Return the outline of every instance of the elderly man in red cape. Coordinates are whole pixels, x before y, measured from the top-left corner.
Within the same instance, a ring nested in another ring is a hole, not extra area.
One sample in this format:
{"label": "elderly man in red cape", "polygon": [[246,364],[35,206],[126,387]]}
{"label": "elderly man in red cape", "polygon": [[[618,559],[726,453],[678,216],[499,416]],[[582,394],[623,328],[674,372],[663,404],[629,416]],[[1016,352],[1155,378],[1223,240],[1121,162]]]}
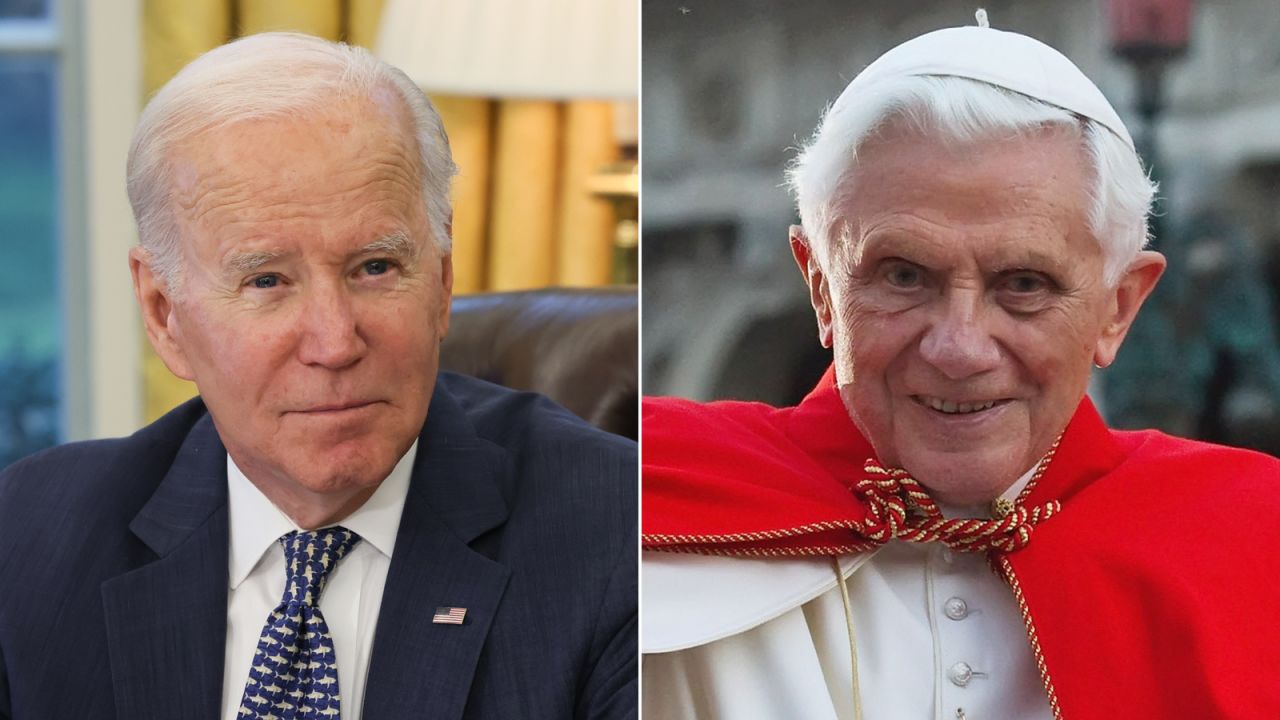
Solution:
{"label": "elderly man in red cape", "polygon": [[1144,432],[1109,431],[1085,394],[1091,368],[1111,364],[1138,310],[1164,270],[1164,257],[1144,249],[1153,192],[1125,127],[1098,89],[1064,56],[1033,39],[984,27],[942,29],[890,50],[855,78],[831,107],[789,173],[803,225],[791,229],[791,248],[807,282],[822,344],[834,348],[834,366],[798,407],[649,399],[644,412],[643,707],[647,716],[665,718],[1001,718],[1277,718],[1280,710],[1280,462],[1271,457]]}

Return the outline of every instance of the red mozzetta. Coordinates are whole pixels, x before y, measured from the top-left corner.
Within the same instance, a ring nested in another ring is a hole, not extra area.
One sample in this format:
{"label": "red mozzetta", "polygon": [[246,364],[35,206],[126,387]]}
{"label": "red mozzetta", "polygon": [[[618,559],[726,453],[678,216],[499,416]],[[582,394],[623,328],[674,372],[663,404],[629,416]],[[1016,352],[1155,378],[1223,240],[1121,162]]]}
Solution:
{"label": "red mozzetta", "polygon": [[[1055,455],[1018,501],[1026,507],[1060,502],[1060,511],[1036,525],[1024,548],[990,555],[1019,600],[1050,701],[1060,718],[1280,718],[1280,460],[1266,455],[1174,438],[1154,431],[1110,431],[1086,397],[1063,434]],[[851,490],[875,453],[850,420],[829,373],[799,406],[787,408],[737,402],[701,404],[666,398],[645,399],[643,419],[644,545],[645,549],[742,555],[819,555],[859,551],[875,544],[857,531],[868,522],[868,509]]]}

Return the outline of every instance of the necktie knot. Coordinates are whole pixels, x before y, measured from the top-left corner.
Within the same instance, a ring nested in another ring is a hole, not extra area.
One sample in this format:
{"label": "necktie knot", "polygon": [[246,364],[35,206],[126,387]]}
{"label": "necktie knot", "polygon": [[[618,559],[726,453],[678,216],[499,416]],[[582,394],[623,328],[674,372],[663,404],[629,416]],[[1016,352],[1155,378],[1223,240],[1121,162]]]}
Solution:
{"label": "necktie knot", "polygon": [[961,518],[947,519],[925,489],[903,469],[888,469],[869,459],[864,466],[865,477],[859,479],[851,489],[868,510],[858,529],[863,536],[879,544],[895,539],[911,542],[940,542],[953,550],[969,552],[984,552],[991,549],[1010,553],[1028,544],[1033,526],[1059,512],[1060,504],[1054,501],[1030,508],[1017,504],[1001,503],[994,519]]}
{"label": "necktie knot", "polygon": [[244,720],[265,720],[269,718],[314,719],[339,717],[340,697],[334,645],[322,613],[317,604],[332,569],[361,539],[358,535],[343,527],[332,527],[314,531],[292,532],[278,539],[285,551],[287,583],[282,600],[269,616],[263,629],[246,684],[238,716]]}
{"label": "necktie knot", "polygon": [[287,578],[284,603],[315,606],[326,584],[329,574],[341,558],[355,546],[361,539],[357,534],[343,527],[337,526],[313,531],[290,532],[279,539],[285,553]]}

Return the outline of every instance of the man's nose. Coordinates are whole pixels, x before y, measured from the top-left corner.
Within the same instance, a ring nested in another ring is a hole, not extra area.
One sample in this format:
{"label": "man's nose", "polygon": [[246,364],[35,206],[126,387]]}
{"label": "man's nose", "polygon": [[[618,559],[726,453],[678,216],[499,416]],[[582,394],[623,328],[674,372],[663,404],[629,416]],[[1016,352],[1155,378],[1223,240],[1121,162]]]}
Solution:
{"label": "man's nose", "polygon": [[361,334],[353,297],[344,287],[316,287],[305,299],[306,305],[301,318],[302,337],[299,346],[299,360],[305,364],[320,366],[331,369],[340,369],[356,363],[365,353],[367,346]]}
{"label": "man's nose", "polygon": [[921,340],[920,351],[923,358],[950,379],[960,380],[994,369],[1000,363],[1001,349],[991,333],[982,304],[982,294],[977,291],[953,291],[944,298],[935,318]]}

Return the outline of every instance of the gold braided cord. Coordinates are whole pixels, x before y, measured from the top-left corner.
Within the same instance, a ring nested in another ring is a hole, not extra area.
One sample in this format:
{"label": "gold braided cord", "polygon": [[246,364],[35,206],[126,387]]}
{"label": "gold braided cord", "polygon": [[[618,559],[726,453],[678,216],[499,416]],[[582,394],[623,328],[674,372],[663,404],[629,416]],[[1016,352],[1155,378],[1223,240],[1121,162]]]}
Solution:
{"label": "gold braided cord", "polygon": [[831,560],[841,594],[845,617],[850,648],[852,683],[852,690],[854,710],[854,720],[863,720],[863,710],[860,690],[859,669],[856,635],[850,597],[845,576],[840,566],[838,557],[833,556]]}
{"label": "gold braided cord", "polygon": [[[707,544],[754,542],[780,539],[833,530],[858,530],[858,522],[841,520],[817,522],[794,527],[752,532],[719,534],[642,534],[642,542],[646,545],[670,545],[695,543]],[[649,549],[662,549],[655,547]]]}
{"label": "gold braided cord", "polygon": [[[1029,544],[1034,526],[1060,512],[1061,504],[1056,500],[1028,508],[1024,503],[1054,457],[1060,442],[1061,436],[1053,444],[1016,500],[993,502],[993,519],[963,518],[947,519],[926,489],[905,470],[886,468],[869,458],[864,465],[864,477],[858,479],[850,490],[867,509],[867,517],[859,521],[847,520],[825,521],[792,527],[750,532],[715,534],[642,534],[642,546],[648,550],[716,555],[761,557],[833,555],[870,550],[894,539],[920,543],[939,542],[953,550],[963,552],[1014,552]],[[758,546],[763,543],[825,532],[844,530],[853,536],[845,543],[799,548]]]}
{"label": "gold braided cord", "polygon": [[871,542],[861,542],[844,545],[818,545],[798,547],[759,547],[724,545],[691,545],[687,544],[667,546],[644,546],[645,550],[650,551],[714,556],[770,558],[775,557],[815,557],[851,554],[865,552],[878,548],[879,544]]}
{"label": "gold braided cord", "polygon": [[[969,552],[984,552],[990,550],[1013,552],[1025,546],[1030,540],[1032,528],[1060,511],[1060,503],[1054,501],[1029,508],[1019,503],[1001,509],[1000,516],[991,520],[971,518],[947,519],[925,489],[904,470],[884,468],[869,458],[864,467],[865,477],[856,482],[851,491],[867,506],[868,515],[857,530],[866,537],[880,543],[895,539],[911,542],[939,542],[956,551]],[[1039,478],[1057,446],[1055,441],[1054,448],[1038,466],[1033,479]]]}
{"label": "gold braided cord", "polygon": [[1062,720],[1062,715],[1055,689],[1044,657],[1033,620],[1021,586],[1007,557],[1000,557],[999,562],[999,568],[1004,579],[1010,586],[1021,614],[1025,627],[1027,636],[1046,695],[1049,702],[1052,714],[1055,720]]}

